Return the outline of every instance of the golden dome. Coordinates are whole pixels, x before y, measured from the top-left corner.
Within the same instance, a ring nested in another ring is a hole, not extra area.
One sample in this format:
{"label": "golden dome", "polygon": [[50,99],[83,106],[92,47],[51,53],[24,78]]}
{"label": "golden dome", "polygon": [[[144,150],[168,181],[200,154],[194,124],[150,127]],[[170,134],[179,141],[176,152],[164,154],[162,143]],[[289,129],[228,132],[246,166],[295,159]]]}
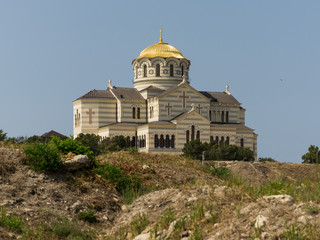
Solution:
{"label": "golden dome", "polygon": [[171,57],[176,58],[185,58],[179,50],[172,46],[167,43],[163,43],[162,40],[162,30],[160,30],[160,41],[148,47],[142,51],[137,59],[145,58],[149,58],[160,57],[167,58]]}

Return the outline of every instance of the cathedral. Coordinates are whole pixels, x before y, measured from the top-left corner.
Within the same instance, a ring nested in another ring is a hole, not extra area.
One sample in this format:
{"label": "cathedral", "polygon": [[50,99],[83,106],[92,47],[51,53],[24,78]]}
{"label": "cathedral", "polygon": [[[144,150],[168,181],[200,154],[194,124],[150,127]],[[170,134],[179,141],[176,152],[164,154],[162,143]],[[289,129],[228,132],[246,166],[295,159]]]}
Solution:
{"label": "cathedral", "polygon": [[254,153],[255,158],[257,158],[257,134],[250,128],[245,125],[245,110],[241,105],[231,94],[227,85],[225,92],[198,91],[189,84],[189,71],[191,63],[180,51],[162,40],[162,31],[160,31],[160,41],[144,49],[132,63],[134,78],[133,88],[114,87],[110,79],[107,90],[92,90],[73,101],[74,123],[73,132],[75,137],[81,133],[97,134],[104,138],[122,135],[126,138],[128,146],[136,147],[142,152],[176,154],[181,154],[184,144],[194,139],[199,139],[203,142],[215,141],[220,144],[230,144],[250,148]]}

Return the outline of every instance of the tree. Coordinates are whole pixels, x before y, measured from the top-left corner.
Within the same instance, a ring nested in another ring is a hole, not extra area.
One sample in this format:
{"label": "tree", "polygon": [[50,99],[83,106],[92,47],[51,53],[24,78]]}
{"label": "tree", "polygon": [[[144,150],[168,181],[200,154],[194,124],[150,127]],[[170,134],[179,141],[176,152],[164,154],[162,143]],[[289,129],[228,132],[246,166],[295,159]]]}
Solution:
{"label": "tree", "polygon": [[0,141],[5,141],[7,138],[7,133],[4,133],[2,129],[0,129]]}
{"label": "tree", "polygon": [[200,160],[202,159],[202,153],[206,150],[207,150],[208,145],[207,143],[205,144],[203,143],[198,139],[194,140],[193,140],[185,144],[183,149],[182,150],[185,156],[189,158]]}
{"label": "tree", "polygon": [[308,152],[301,157],[303,161],[303,163],[309,163],[313,164],[314,163],[318,163],[318,164],[320,163],[319,160],[320,156],[319,149],[318,147],[314,145],[310,145],[308,149]]}
{"label": "tree", "polygon": [[260,157],[258,160],[258,162],[278,162],[276,160],[270,157]]}
{"label": "tree", "polygon": [[99,155],[102,151],[102,148],[100,144],[101,138],[99,135],[93,134],[86,134],[80,133],[76,139],[77,140],[83,144],[84,146],[89,147],[92,152],[93,152],[95,156]]}

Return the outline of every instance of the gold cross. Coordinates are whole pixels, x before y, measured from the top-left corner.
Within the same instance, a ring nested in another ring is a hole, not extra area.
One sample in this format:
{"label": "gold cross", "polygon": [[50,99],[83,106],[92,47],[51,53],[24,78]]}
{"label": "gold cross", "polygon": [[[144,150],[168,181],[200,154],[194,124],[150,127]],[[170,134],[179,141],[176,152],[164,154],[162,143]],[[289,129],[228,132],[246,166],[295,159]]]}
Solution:
{"label": "gold cross", "polygon": [[90,107],[89,111],[88,111],[85,113],[89,115],[89,124],[92,124],[92,115],[93,115],[96,113],[93,111],[92,110]]}

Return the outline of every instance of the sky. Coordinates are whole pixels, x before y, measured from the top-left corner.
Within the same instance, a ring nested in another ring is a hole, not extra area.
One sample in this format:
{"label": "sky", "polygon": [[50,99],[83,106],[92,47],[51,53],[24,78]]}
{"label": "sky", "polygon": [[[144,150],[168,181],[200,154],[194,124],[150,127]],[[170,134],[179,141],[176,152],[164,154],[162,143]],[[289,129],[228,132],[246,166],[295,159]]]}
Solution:
{"label": "sky", "polygon": [[60,0],[21,0],[14,1],[0,0],[0,128],[11,137],[40,135],[53,129],[68,136],[72,135],[73,127],[72,101],[93,89],[106,89],[110,78],[114,86],[125,87],[133,87],[133,72],[131,64],[143,49],[159,41],[159,29],[163,28],[163,40],[181,51],[183,55],[191,61],[190,73],[191,86],[198,90],[217,91],[224,91],[227,83],[232,96],[233,94],[246,110],[246,125],[254,129],[258,135],[258,157],[270,157],[282,162],[301,162],[301,156],[306,153],[310,145],[320,145],[320,113],[319,109],[320,97],[320,33],[319,29],[320,15],[320,1],[280,0],[259,1],[249,0],[156,1]]}

